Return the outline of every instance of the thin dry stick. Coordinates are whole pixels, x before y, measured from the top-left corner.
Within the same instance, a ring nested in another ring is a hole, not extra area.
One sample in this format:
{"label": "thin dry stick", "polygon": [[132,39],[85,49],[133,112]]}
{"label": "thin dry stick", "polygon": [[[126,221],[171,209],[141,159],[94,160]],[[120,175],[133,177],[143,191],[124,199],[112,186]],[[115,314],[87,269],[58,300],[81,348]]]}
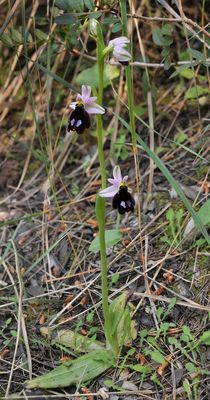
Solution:
{"label": "thin dry stick", "polygon": [[25,345],[27,357],[29,372],[29,379],[32,379],[32,363],[30,349],[27,332],[26,328],[25,319],[22,307],[22,303],[24,291],[23,288],[23,283],[21,275],[18,257],[17,250],[14,242],[12,239],[12,244],[14,252],[15,258],[16,271],[18,279],[19,285],[19,293],[20,309],[20,313],[21,323],[22,333]]}
{"label": "thin dry stick", "polygon": [[[147,67],[150,68],[155,68],[157,69],[166,67],[164,63],[150,63],[146,62],[132,61],[134,62],[130,62],[131,67],[132,66],[135,66],[143,68]],[[186,65],[187,66],[189,65],[189,61],[178,61],[170,64],[170,65],[175,67],[178,66]],[[122,65],[119,62],[115,61],[110,61],[106,60],[105,63],[109,65],[120,66]],[[88,59],[95,62],[96,61],[96,57],[85,54],[82,53],[84,58]],[[81,54],[81,52],[75,49],[73,49],[73,53],[79,55]],[[206,60],[206,64],[209,65],[210,65],[210,58],[207,58]],[[197,60],[193,61],[193,65],[197,65]]]}
{"label": "thin dry stick", "polygon": [[[148,235],[145,235],[145,259],[143,264],[144,272],[143,270],[144,276],[144,278],[146,291],[149,295],[150,292],[150,288],[148,280],[147,270],[148,264],[147,265],[148,259]],[[153,316],[154,321],[156,326],[157,331],[159,330],[159,326],[158,321],[156,316],[157,314],[156,308],[153,300],[150,296],[149,298],[150,304]]]}
{"label": "thin dry stick", "polygon": [[5,21],[0,29],[0,35],[2,35],[7,26],[12,18],[14,14],[18,8],[20,4],[20,0],[16,0],[11,9],[8,13],[5,19]]}
{"label": "thin dry stick", "polygon": [[19,287],[19,294],[16,288],[16,290],[15,290],[18,303],[17,330],[16,341],[15,346],[12,363],[10,372],[8,380],[7,388],[6,390],[5,397],[8,397],[12,380],[13,372],[14,372],[15,362],[19,344],[20,339],[21,335],[21,326],[22,308],[22,299],[23,293],[22,288],[22,283]]}
{"label": "thin dry stick", "polygon": [[191,290],[194,285],[195,278],[196,268],[198,256],[198,251],[199,247],[197,247],[196,250],[195,258],[194,263],[192,277],[191,281],[190,290]]}
{"label": "thin dry stick", "polygon": [[[172,22],[176,23],[181,22],[183,21],[179,16],[176,18],[155,17],[148,17],[136,14],[128,14],[128,16],[132,18],[141,20],[147,22]],[[205,27],[203,23],[201,28],[195,21],[185,17],[184,21],[193,27],[198,29],[203,32],[203,34],[209,37],[210,37],[210,36],[209,32],[204,29],[207,27],[208,27],[209,23],[208,25],[207,23]]]}

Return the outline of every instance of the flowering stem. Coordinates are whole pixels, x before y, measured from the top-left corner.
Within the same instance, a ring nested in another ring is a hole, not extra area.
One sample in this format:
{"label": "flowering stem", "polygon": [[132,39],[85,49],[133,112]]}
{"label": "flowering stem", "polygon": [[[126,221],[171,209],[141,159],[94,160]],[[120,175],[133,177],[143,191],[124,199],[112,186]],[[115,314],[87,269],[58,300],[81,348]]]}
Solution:
{"label": "flowering stem", "polygon": [[[96,216],[98,221],[99,229],[100,253],[101,260],[102,280],[102,301],[104,320],[104,327],[106,338],[113,350],[116,355],[119,350],[118,342],[115,337],[111,334],[111,321],[109,309],[108,298],[108,283],[107,264],[106,253],[105,230],[105,199],[98,196],[96,202]],[[102,106],[103,95],[104,73],[104,59],[105,55],[103,53],[104,48],[104,44],[101,29],[98,23],[97,25],[97,54],[98,76],[98,104]],[[98,152],[100,165],[102,184],[102,189],[105,189],[106,185],[106,173],[104,156],[103,149],[102,119],[101,114],[97,114],[97,124]]]}

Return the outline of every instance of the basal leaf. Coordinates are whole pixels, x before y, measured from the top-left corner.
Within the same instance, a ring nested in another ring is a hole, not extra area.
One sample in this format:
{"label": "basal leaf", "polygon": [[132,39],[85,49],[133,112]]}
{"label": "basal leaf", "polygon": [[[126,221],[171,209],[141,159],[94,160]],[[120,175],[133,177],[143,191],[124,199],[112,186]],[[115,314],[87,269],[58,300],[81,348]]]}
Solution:
{"label": "basal leaf", "polygon": [[[113,229],[109,230],[106,230],[105,233],[106,248],[108,248],[112,247],[116,244],[122,240],[122,233],[117,229]],[[100,246],[99,237],[98,234],[91,243],[89,247],[89,251],[94,252],[96,252],[100,250]]]}
{"label": "basal leaf", "polygon": [[49,327],[41,327],[40,330],[42,335],[51,339],[53,343],[57,343],[73,349],[74,351],[79,352],[87,352],[95,350],[100,350],[104,348],[104,347],[103,343],[96,340],[93,340],[90,338],[82,335],[69,329],[62,329],[56,330]]}
{"label": "basal leaf", "polygon": [[112,351],[106,350],[101,350],[97,351],[94,351],[78,358],[72,361],[68,361],[57,367],[55,369],[48,373],[26,382],[28,389],[40,388],[47,389],[57,388],[77,385],[87,381],[90,381],[100,375],[115,364],[115,361],[113,356]]}

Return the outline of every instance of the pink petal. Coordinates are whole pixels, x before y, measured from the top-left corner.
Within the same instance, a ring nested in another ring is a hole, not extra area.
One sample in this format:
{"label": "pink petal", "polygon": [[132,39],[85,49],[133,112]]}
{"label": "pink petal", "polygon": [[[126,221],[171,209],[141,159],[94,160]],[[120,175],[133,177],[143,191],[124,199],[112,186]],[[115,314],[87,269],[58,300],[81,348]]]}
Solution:
{"label": "pink petal", "polygon": [[90,104],[94,103],[97,99],[97,97],[90,97],[86,99],[86,101],[89,105]]}
{"label": "pink petal", "polygon": [[110,197],[114,197],[117,192],[118,192],[118,188],[115,186],[109,186],[111,187],[107,187],[107,188],[100,191],[99,192],[99,196],[101,197],[105,197],[109,198]]}
{"label": "pink petal", "polygon": [[116,48],[115,50],[114,48],[113,55],[118,61],[129,61],[131,58],[131,54],[126,50],[121,48],[118,52]]}
{"label": "pink petal", "polygon": [[123,178],[123,182],[127,182],[128,178],[128,176],[124,176]]}
{"label": "pink petal", "polygon": [[113,185],[118,187],[119,186],[119,182],[116,180],[112,178],[109,178],[108,181],[110,183]]}
{"label": "pink petal", "polygon": [[126,44],[130,42],[128,38],[124,36],[121,37],[117,38],[116,38],[110,41],[109,44],[112,45],[116,46],[119,45],[121,46]]}
{"label": "pink petal", "polygon": [[81,98],[84,99],[86,98],[86,86],[84,85],[82,85],[82,93]]}
{"label": "pink petal", "polygon": [[105,113],[105,109],[99,105],[95,103],[91,103],[93,104],[88,105],[90,104],[85,104],[85,110],[90,114],[103,114]]}
{"label": "pink petal", "polygon": [[80,94],[77,95],[77,100],[82,100],[83,102],[83,96]]}
{"label": "pink petal", "polygon": [[89,101],[91,92],[91,87],[89,86],[82,85],[82,93],[81,97],[85,104],[86,101]]}
{"label": "pink petal", "polygon": [[118,182],[119,185],[122,181],[122,178],[121,171],[119,166],[115,166],[113,171],[113,175],[114,179]]}
{"label": "pink petal", "polygon": [[88,97],[90,98],[86,98],[85,102],[85,106],[90,106],[94,105],[96,100],[97,100],[97,97]]}
{"label": "pink petal", "polygon": [[86,89],[86,98],[90,98],[91,92],[91,86],[87,86]]}

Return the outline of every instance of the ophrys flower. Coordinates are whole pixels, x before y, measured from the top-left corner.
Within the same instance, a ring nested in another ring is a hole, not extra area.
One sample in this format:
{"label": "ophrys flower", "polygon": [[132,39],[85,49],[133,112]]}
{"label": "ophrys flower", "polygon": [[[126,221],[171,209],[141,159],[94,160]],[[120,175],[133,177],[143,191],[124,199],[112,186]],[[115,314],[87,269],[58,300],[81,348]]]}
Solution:
{"label": "ophrys flower", "polygon": [[70,115],[69,120],[67,131],[75,131],[79,134],[84,132],[85,129],[90,127],[90,119],[89,114],[103,114],[105,111],[105,109],[96,103],[97,97],[91,97],[91,87],[89,86],[82,85],[82,93],[77,95],[77,101],[71,103],[69,107],[73,110]]}
{"label": "ophrys flower", "polygon": [[123,36],[122,36],[109,41],[108,47],[112,46],[113,48],[113,55],[117,61],[122,62],[127,62],[131,60],[131,55],[125,47],[129,43],[129,39],[127,37]]}
{"label": "ophrys flower", "polygon": [[113,170],[113,178],[108,179],[109,183],[111,183],[111,186],[107,187],[108,188],[102,190],[99,192],[99,196],[102,197],[113,198],[112,203],[114,209],[118,209],[119,214],[124,214],[125,212],[134,211],[135,202],[133,197],[131,194],[128,189],[127,183],[128,176],[126,176],[122,177],[121,171],[119,166],[115,166]]}

